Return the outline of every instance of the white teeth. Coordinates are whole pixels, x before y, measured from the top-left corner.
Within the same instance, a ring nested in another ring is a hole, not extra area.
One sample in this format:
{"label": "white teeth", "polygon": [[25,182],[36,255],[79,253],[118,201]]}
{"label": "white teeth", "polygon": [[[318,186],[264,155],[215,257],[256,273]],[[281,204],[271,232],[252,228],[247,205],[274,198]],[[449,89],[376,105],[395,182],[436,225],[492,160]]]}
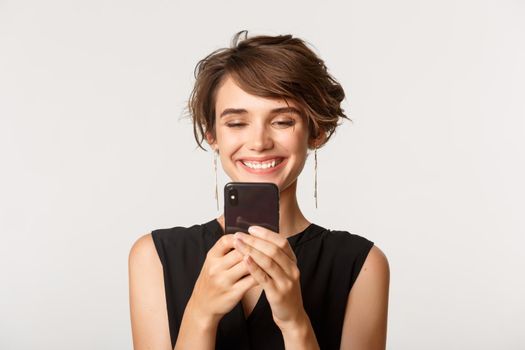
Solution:
{"label": "white teeth", "polygon": [[244,164],[250,168],[255,169],[264,169],[271,168],[275,167],[276,163],[277,163],[275,159],[268,163],[260,163],[254,162],[242,161],[243,163]]}

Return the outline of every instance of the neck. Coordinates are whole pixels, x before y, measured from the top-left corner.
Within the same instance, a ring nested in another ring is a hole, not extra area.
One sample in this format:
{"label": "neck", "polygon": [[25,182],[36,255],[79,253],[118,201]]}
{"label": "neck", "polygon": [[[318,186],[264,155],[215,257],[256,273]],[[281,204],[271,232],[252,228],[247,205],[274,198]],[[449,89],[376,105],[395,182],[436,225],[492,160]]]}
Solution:
{"label": "neck", "polygon": [[[298,204],[296,195],[297,183],[297,179],[293,183],[284,190],[280,192],[280,199],[279,204],[280,218],[279,222],[280,234],[285,237],[288,237],[300,232],[307,228],[310,223],[304,216],[301,211]],[[224,215],[217,218],[224,232],[225,225],[224,222]]]}

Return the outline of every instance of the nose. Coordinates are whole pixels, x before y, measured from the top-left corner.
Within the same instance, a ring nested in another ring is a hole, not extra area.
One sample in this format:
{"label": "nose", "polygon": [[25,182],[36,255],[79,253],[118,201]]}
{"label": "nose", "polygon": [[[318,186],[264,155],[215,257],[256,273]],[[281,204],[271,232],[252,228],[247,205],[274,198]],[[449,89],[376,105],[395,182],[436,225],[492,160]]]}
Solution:
{"label": "nose", "polygon": [[249,139],[248,142],[250,150],[259,152],[267,149],[271,149],[273,146],[273,142],[272,138],[271,131],[267,129],[267,126],[261,123],[257,123],[252,125],[252,131],[249,135]]}

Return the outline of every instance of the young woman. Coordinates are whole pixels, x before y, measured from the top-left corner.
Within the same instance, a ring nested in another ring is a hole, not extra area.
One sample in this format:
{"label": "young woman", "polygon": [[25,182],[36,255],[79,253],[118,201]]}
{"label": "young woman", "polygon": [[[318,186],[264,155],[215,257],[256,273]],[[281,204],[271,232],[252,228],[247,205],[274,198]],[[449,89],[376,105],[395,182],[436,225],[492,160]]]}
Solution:
{"label": "young woman", "polygon": [[131,322],[135,349],[345,349],[362,350],[385,349],[386,340],[389,275],[388,261],[381,250],[366,238],[343,231],[326,229],[307,220],[300,210],[296,195],[297,181],[310,150],[316,151],[330,139],[340,118],[347,118],[340,105],[344,97],[344,90],[327,71],[323,61],[299,39],[291,36],[258,36],[249,38],[242,32],[236,35],[231,47],[213,52],[197,64],[195,86],[188,103],[196,139],[200,147],[205,140],[220,158],[223,169],[232,181],[276,183],[280,192],[280,232],[276,233],[262,227],[252,226],[249,233],[224,234],[224,215],[205,223],[191,226],[156,230],[139,238],[132,248],[129,257]]}

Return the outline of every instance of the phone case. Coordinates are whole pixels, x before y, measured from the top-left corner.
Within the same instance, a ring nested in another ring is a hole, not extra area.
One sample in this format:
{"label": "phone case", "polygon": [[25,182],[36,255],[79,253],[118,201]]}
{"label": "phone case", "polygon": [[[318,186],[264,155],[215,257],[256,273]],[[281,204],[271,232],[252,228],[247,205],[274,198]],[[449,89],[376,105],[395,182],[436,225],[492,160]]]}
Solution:
{"label": "phone case", "polygon": [[248,228],[253,225],[261,226],[269,229],[277,233],[279,232],[279,191],[277,186],[273,183],[239,182],[229,182],[224,187],[224,193],[225,229],[226,233],[244,232],[248,234]]}

